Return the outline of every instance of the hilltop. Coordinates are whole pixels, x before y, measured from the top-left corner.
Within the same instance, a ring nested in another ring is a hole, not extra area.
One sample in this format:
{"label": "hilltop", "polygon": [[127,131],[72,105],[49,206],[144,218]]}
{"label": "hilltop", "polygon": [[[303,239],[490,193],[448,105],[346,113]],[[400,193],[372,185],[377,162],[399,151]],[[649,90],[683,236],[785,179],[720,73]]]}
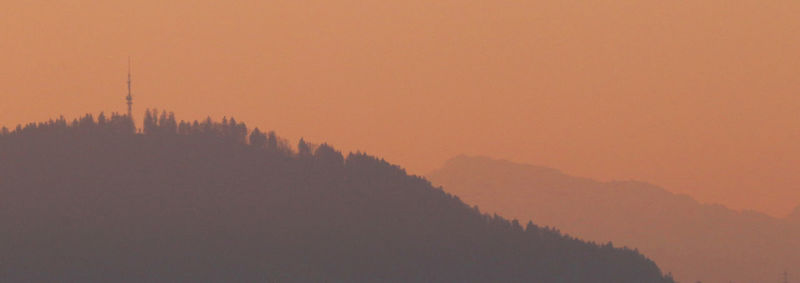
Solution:
{"label": "hilltop", "polygon": [[420,177],[409,175],[398,166],[364,153],[343,154],[327,144],[314,145],[301,140],[294,148],[274,133],[251,130],[237,120],[178,122],[172,114],[148,112],[140,132],[128,116],[85,116],[69,123],[64,119],[30,124],[0,133],[0,224],[0,277],[10,281],[196,282],[201,281],[494,282],[673,282],[662,274],[656,264],[635,250],[581,241],[548,228],[483,213]]}

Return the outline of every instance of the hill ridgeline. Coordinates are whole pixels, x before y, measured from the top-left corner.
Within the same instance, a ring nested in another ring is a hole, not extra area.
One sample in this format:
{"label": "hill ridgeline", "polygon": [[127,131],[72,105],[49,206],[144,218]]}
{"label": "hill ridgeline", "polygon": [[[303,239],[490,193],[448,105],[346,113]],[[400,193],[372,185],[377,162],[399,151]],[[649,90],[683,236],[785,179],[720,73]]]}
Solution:
{"label": "hill ridgeline", "polygon": [[11,282],[274,282],[316,282],[320,281],[371,282],[673,282],[669,276],[664,276],[655,263],[634,250],[584,242],[532,223],[524,224],[484,214],[419,177],[407,175],[402,168],[363,153],[342,154],[326,144],[316,146],[301,140],[295,149],[273,133],[247,129],[244,124],[228,118],[220,122],[177,122],[172,114],[147,112],[142,131],[138,131],[128,116],[86,116],[71,122],[61,119],[23,126],[0,132],[0,277]]}

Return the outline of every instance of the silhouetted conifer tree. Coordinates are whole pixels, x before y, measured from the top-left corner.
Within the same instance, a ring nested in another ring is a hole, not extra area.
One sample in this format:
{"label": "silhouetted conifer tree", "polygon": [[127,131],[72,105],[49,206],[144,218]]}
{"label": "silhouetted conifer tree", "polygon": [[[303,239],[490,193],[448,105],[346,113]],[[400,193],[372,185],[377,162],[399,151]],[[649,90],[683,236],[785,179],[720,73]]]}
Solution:
{"label": "silhouetted conifer tree", "polygon": [[154,119],[154,115],[151,111],[150,109],[146,109],[145,114],[145,116],[143,122],[143,133],[147,135],[153,134],[156,128],[156,122]]}
{"label": "silhouetted conifer tree", "polygon": [[309,145],[305,142],[303,138],[301,138],[298,143],[298,154],[301,156],[310,156],[311,154],[311,150]]}
{"label": "silhouetted conifer tree", "polygon": [[249,139],[250,145],[251,145],[258,148],[265,148],[267,143],[267,136],[263,133],[257,128],[255,128],[251,134]]}
{"label": "silhouetted conifer tree", "polygon": [[339,166],[344,164],[344,158],[340,152],[336,150],[332,147],[325,143],[321,144],[315,151],[315,157],[323,164],[330,166]]}
{"label": "silhouetted conifer tree", "polygon": [[267,141],[267,147],[270,151],[277,152],[278,150],[278,140],[276,135],[274,131],[270,131],[268,134]]}
{"label": "silhouetted conifer tree", "polygon": [[105,127],[107,123],[105,114],[102,111],[98,116],[98,125],[101,127]]}

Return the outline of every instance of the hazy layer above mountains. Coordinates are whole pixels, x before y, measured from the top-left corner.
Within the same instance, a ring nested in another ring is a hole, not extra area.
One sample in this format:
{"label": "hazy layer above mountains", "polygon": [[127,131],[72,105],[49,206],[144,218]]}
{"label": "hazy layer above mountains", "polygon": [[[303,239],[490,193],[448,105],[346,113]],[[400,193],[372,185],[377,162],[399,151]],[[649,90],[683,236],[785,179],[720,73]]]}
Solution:
{"label": "hazy layer above mountains", "polygon": [[294,142],[301,137],[336,144],[347,151],[363,150],[377,153],[417,174],[426,174],[457,153],[473,153],[541,163],[602,180],[629,178],[651,181],[708,202],[719,202],[735,208],[749,208],[779,216],[787,214],[800,200],[800,174],[796,174],[800,158],[800,99],[797,75],[800,71],[800,0],[723,0],[683,1],[627,0],[591,1],[530,1],[332,0],[278,1],[160,0],[116,1],[79,0],[0,1],[0,125],[47,119],[60,112],[70,118],[114,105],[123,110],[127,56],[133,57],[134,109],[164,106],[192,119],[233,115],[258,125],[268,125]]}
{"label": "hazy layer above mountains", "polygon": [[665,271],[672,272],[679,281],[700,280],[704,282],[768,282],[779,280],[784,270],[800,270],[800,232],[800,209],[789,218],[781,219],[750,211],[737,212],[720,205],[702,204],[685,195],[674,194],[654,185],[635,181],[603,182],[568,175],[554,169],[520,164],[483,157],[460,156],[450,160],[440,169],[427,176],[434,184],[443,186],[445,191],[456,194],[469,204],[477,205],[483,210],[523,221],[531,220],[542,225],[554,226],[571,235],[584,239],[603,242],[612,241],[617,244],[636,248],[655,259]]}

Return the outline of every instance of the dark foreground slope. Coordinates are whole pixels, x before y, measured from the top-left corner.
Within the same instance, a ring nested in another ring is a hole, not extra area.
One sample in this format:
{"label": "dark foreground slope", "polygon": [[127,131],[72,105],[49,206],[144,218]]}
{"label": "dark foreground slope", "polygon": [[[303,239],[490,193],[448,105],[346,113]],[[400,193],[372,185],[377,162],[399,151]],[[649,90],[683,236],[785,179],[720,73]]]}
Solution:
{"label": "dark foreground slope", "polygon": [[443,168],[429,175],[430,181],[443,186],[446,191],[460,196],[465,202],[477,205],[483,210],[527,221],[531,219],[538,224],[558,227],[565,232],[580,238],[599,242],[612,241],[616,244],[637,248],[659,263],[660,267],[670,272],[681,282],[783,282],[783,271],[788,271],[791,277],[800,267],[800,208],[795,216],[784,219],[775,218],[754,212],[737,212],[718,205],[702,204],[684,195],[676,195],[656,186],[638,182],[601,182],[567,175],[554,169],[513,163],[508,161],[479,157],[460,156],[447,162]]}
{"label": "dark foreground slope", "polygon": [[0,136],[0,277],[12,282],[71,281],[79,282],[152,281],[322,281],[551,282],[669,282],[654,263],[635,251],[585,243],[530,224],[523,228],[515,222],[482,214],[421,178],[409,176],[398,167],[364,154],[342,155],[326,145],[315,147],[302,143],[295,152],[282,145],[276,137],[255,132],[247,139],[248,129],[236,122],[179,124],[167,115],[158,121],[148,117],[143,134],[135,134],[128,118],[118,116],[97,122],[89,117],[68,126],[63,120],[29,127]]}

